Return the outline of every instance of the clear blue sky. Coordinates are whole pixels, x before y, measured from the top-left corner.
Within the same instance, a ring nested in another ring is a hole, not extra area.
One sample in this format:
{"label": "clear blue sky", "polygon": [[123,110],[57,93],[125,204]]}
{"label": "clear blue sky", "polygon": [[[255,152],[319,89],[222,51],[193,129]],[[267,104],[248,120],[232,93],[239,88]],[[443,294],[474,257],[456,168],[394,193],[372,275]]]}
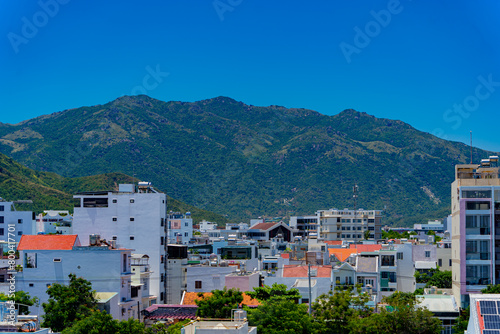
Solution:
{"label": "clear blue sky", "polygon": [[42,0],[38,1],[2,1],[0,5],[0,71],[1,123],[14,123],[41,115],[76,107],[106,103],[120,96],[141,92],[162,100],[194,101],[223,95],[254,105],[276,105],[309,108],[330,116],[350,107],[380,117],[403,120],[416,128],[452,140],[469,142],[469,131],[473,131],[475,146],[500,152],[500,1],[399,1],[354,1],[228,0],[188,1],[182,0],[140,1]]}

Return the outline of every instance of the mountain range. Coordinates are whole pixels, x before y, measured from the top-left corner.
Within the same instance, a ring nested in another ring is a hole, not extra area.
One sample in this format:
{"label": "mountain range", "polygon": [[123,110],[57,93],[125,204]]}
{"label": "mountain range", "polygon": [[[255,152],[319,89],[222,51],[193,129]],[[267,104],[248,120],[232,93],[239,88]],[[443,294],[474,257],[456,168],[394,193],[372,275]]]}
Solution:
{"label": "mountain range", "polygon": [[[141,95],[122,97],[106,104],[66,110],[15,124],[0,124],[0,151],[32,169],[57,173],[66,178],[78,178],[107,173],[124,173],[144,181],[149,181],[172,197],[196,207],[215,212],[234,222],[260,216],[278,216],[314,214],[316,210],[332,208],[354,208],[353,185],[359,186],[357,208],[385,210],[385,223],[402,225],[442,218],[449,213],[450,185],[454,178],[454,164],[469,162],[471,149],[463,143],[447,141],[416,129],[401,121],[377,118],[366,113],[349,109],[331,117],[312,110],[275,106],[261,107],[244,104],[227,97],[221,97],[189,103],[176,101],[166,102]],[[488,156],[490,152],[474,148],[473,153],[475,161]]]}
{"label": "mountain range", "polygon": [[[28,210],[39,213],[45,210],[66,210],[73,211],[73,202],[72,195],[85,191],[105,190],[116,191],[120,183],[133,183],[139,181],[121,173],[112,173],[82,177],[66,178],[50,172],[39,172],[25,167],[3,154],[0,154],[0,197],[8,201],[21,202],[15,205],[17,210]],[[167,197],[167,209],[177,212],[191,212],[194,221],[198,222],[203,219],[219,222],[223,224],[230,221],[226,218],[217,214],[188,205],[170,197]],[[32,204],[25,201],[31,200]]]}

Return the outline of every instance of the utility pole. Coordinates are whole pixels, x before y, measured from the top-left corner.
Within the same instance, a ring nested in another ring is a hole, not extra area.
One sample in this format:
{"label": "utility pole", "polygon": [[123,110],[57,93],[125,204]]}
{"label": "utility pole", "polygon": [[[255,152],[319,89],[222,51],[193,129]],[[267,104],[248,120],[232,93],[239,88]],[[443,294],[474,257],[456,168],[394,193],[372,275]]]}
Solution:
{"label": "utility pole", "polygon": [[472,151],[473,153],[472,149],[473,151],[472,142],[472,131],[470,131],[470,164],[474,163],[473,162],[473,154]]}
{"label": "utility pole", "polygon": [[357,210],[357,206],[358,190],[358,186],[356,183],[353,188],[353,193],[354,205],[354,209],[355,211]]}
{"label": "utility pole", "polygon": [[309,296],[309,314],[313,313],[312,312],[312,300],[311,283],[311,264],[308,264],[308,274],[309,290],[308,288]]}

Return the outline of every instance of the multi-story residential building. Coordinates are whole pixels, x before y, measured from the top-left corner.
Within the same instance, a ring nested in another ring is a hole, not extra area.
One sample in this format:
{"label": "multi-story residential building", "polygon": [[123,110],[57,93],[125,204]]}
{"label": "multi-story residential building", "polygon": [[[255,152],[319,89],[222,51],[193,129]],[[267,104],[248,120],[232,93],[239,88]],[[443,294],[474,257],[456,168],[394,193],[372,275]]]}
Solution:
{"label": "multi-story residential building", "polygon": [[452,267],[453,293],[457,301],[463,308],[469,304],[469,295],[479,292],[489,284],[500,284],[500,185],[498,161],[498,156],[493,156],[488,159],[483,159],[480,164],[464,164],[455,166],[455,181],[451,184],[452,238]]}
{"label": "multi-story residential building", "polygon": [[118,191],[104,191],[80,193],[74,196],[75,202],[73,225],[73,232],[78,235],[82,243],[87,243],[91,234],[98,234],[103,239],[112,240],[122,247],[133,249],[138,253],[148,255],[151,270],[150,281],[150,292],[157,297],[157,303],[166,303],[167,280],[164,279],[167,265],[165,259],[167,255],[167,229],[166,194],[157,192],[148,182],[140,182],[137,187],[132,184],[121,184]]}
{"label": "multi-story residential building", "polygon": [[310,233],[318,233],[319,221],[319,217],[316,215],[309,215],[307,216],[291,216],[290,219],[289,226],[297,231],[294,236],[308,237]]}
{"label": "multi-story residential building", "polygon": [[137,316],[137,301],[131,298],[131,280],[132,276],[130,259],[132,250],[123,248],[117,249],[102,243],[96,239],[96,243],[91,246],[81,246],[78,235],[23,235],[17,249],[23,262],[23,270],[16,275],[16,289],[24,291],[40,299],[40,304],[47,302],[49,297],[46,292],[47,288],[54,283],[69,284],[69,274],[73,273],[78,277],[82,277],[92,283],[92,289],[98,292],[111,293],[112,295],[119,294],[117,299],[119,313],[113,315],[119,320]]}
{"label": "multi-story residential building", "polygon": [[35,234],[35,214],[31,211],[17,211],[15,205],[16,202],[10,202],[0,198],[0,240],[19,242],[22,235],[31,235]]}
{"label": "multi-story residential building", "polygon": [[167,262],[167,274],[165,278],[167,281],[167,285],[166,304],[179,304],[183,293],[187,288],[187,271],[188,255],[187,246],[183,245],[168,245],[168,258],[164,260]]}
{"label": "multi-story residential building", "polygon": [[149,263],[149,256],[145,254],[131,254],[131,269],[133,274],[132,278],[131,291],[131,297],[140,299],[142,304],[141,309],[145,309],[152,305],[152,301],[156,300],[156,296],[150,294],[150,290],[149,286],[150,278],[151,273]]}
{"label": "multi-story residential building", "polygon": [[381,226],[382,212],[378,210],[365,210],[361,209],[357,210],[351,210],[345,209],[343,210],[331,209],[329,210],[320,210],[316,213],[319,220],[319,228],[320,238],[327,240],[341,240],[345,239],[355,241],[353,242],[360,241],[365,239],[365,232],[369,233],[369,238],[377,240],[381,238]]}
{"label": "multi-story residential building", "polygon": [[186,212],[184,215],[178,212],[171,212],[167,215],[168,225],[168,243],[177,244],[188,244],[193,236],[193,223],[190,212]]}

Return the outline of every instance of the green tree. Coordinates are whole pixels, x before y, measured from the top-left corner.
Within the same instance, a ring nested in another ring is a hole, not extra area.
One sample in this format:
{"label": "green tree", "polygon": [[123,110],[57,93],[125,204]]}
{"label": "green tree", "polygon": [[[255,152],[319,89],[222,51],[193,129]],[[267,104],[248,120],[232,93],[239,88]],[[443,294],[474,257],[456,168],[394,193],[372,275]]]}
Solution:
{"label": "green tree", "polygon": [[272,287],[265,285],[262,287],[256,287],[253,291],[245,292],[249,296],[260,301],[265,301],[274,298],[291,300],[297,302],[301,298],[301,294],[299,293],[298,289],[294,288],[288,290],[287,286],[284,284],[273,283]]}
{"label": "green tree", "polygon": [[225,286],[223,290],[213,290],[211,296],[207,297],[201,293],[197,294],[202,298],[195,301],[198,307],[197,315],[202,318],[214,318],[227,319],[231,318],[231,310],[239,307],[239,305],[243,300],[242,292],[237,289],[227,289]]}
{"label": "green tree", "polygon": [[75,322],[83,319],[91,315],[96,308],[97,302],[95,298],[95,293],[92,289],[91,283],[83,278],[78,278],[73,274],[69,274],[70,281],[68,286],[57,283],[55,283],[46,290],[49,297],[48,302],[42,304],[45,314],[44,316],[43,327],[50,327],[54,332],[59,332],[66,328],[71,327]]}
{"label": "green tree", "polygon": [[77,321],[70,327],[63,330],[61,334],[106,334],[110,333],[117,334],[151,334],[162,333],[160,332],[154,332],[152,328],[146,329],[144,324],[137,320],[132,318],[122,321],[118,321],[112,318],[113,317],[105,312],[97,311],[92,311],[89,316],[81,320]]}
{"label": "green tree", "polygon": [[371,297],[365,293],[361,293],[361,287],[358,285],[356,290],[357,294],[355,295],[352,288],[344,289],[337,287],[334,293],[324,294],[318,297],[312,306],[316,320],[323,326],[321,333],[348,333],[352,321],[371,315],[372,310],[366,306]]}
{"label": "green tree", "polygon": [[485,288],[480,291],[484,294],[496,294],[500,293],[500,284],[496,285],[490,284]]}
{"label": "green tree", "polygon": [[[455,324],[453,328],[455,334],[462,334],[467,330],[470,314],[470,307],[465,308],[467,309],[462,309],[459,316],[456,320]],[[487,289],[482,289],[485,290]]]}
{"label": "green tree", "polygon": [[[192,320],[187,319],[185,320],[179,321],[179,322],[175,324],[168,327],[165,332],[153,332],[154,334],[158,333],[159,334],[167,333],[165,334],[181,334],[181,328],[182,328]],[[154,329],[153,327],[159,324],[155,324],[150,328]]]}
{"label": "green tree", "polygon": [[435,286],[439,288],[451,288],[452,284],[452,271],[440,271],[439,267],[434,269],[430,269],[427,273],[421,273],[416,271],[414,275],[417,283],[426,283],[426,287],[430,287]]}
{"label": "green tree", "polygon": [[89,316],[73,323],[73,325],[63,330],[61,334],[96,334],[119,333],[120,327],[117,320],[114,320],[111,315],[110,315],[105,312],[93,311]]}
{"label": "green tree", "polygon": [[29,293],[28,293],[24,291],[17,291],[10,297],[4,293],[0,293],[0,300],[4,301],[9,300],[13,300],[16,305],[17,303],[19,311],[19,314],[29,314],[29,306],[32,306],[40,301],[37,297],[30,297]]}
{"label": "green tree", "polygon": [[384,297],[383,301],[388,304],[388,308],[382,308],[379,313],[374,313],[367,317],[356,319],[350,323],[351,334],[359,333],[376,334],[427,334],[440,333],[442,328],[440,320],[434,317],[433,313],[422,307],[417,307],[420,301],[416,299],[413,293],[396,292],[388,297]]}
{"label": "green tree", "polygon": [[308,313],[308,307],[304,304],[297,304],[294,300],[283,298],[270,298],[254,309],[247,308],[249,324],[257,327],[258,334],[278,334],[295,333],[302,334],[317,333],[320,325],[314,322],[312,317]]}

